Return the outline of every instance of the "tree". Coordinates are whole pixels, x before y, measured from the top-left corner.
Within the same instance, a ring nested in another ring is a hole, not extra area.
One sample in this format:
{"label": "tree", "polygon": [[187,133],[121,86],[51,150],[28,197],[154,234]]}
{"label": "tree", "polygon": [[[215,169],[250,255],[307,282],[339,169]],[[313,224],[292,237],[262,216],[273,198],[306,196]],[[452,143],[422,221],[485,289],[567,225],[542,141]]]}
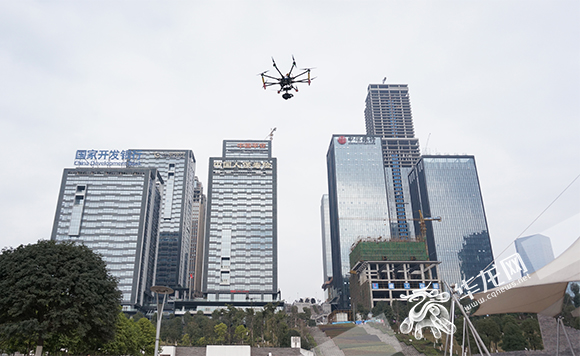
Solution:
{"label": "tree", "polygon": [[492,350],[492,342],[496,345],[501,339],[501,332],[500,327],[497,321],[491,318],[484,318],[486,319],[481,319],[477,321],[476,326],[479,333],[482,338],[488,349]]}
{"label": "tree", "polygon": [[40,241],[35,244],[4,249],[0,255],[0,343],[10,342],[25,345],[33,340],[36,345],[36,355],[40,356],[45,341],[50,352],[67,346],[62,344],[63,340],[77,339],[81,341],[85,349],[94,350],[113,338],[122,294],[117,289],[117,282],[108,272],[102,258],[85,246],[72,243],[57,243],[53,241]]}
{"label": "tree", "polygon": [[573,303],[576,308],[580,307],[580,287],[578,283],[571,283],[570,286],[572,293],[574,293],[572,300]]}
{"label": "tree", "polygon": [[220,323],[214,327],[215,332],[217,336],[216,342],[221,345],[223,345],[225,341],[225,337],[227,332],[227,327],[224,323]]}
{"label": "tree", "polygon": [[509,351],[524,350],[527,345],[527,341],[524,336],[521,329],[517,324],[509,322],[509,323],[504,324],[504,332],[501,343],[501,346],[504,351]]}
{"label": "tree", "polygon": [[176,346],[181,339],[182,339],[183,331],[182,319],[174,314],[171,314],[169,320],[162,322],[162,326],[160,332],[160,338],[167,343]]}
{"label": "tree", "polygon": [[242,344],[247,340],[248,332],[245,326],[243,325],[238,325],[235,330],[235,335],[236,343]]}
{"label": "tree", "polygon": [[363,304],[359,303],[358,302],[356,309],[357,313],[360,314],[362,320],[367,320],[368,318],[368,314],[370,313],[370,309],[366,308]]}
{"label": "tree", "polygon": [[114,355],[129,355],[136,356],[140,355],[139,338],[140,330],[133,320],[127,318],[123,313],[119,313],[119,317],[114,340],[104,346],[104,350],[105,354]]}
{"label": "tree", "polygon": [[521,327],[528,342],[529,348],[533,350],[537,350],[541,348],[542,342],[541,334],[538,321],[534,318],[528,318],[522,323]]}
{"label": "tree", "polygon": [[146,318],[139,318],[136,324],[140,331],[139,335],[138,344],[141,352],[148,356],[154,355],[155,347],[156,327]]}

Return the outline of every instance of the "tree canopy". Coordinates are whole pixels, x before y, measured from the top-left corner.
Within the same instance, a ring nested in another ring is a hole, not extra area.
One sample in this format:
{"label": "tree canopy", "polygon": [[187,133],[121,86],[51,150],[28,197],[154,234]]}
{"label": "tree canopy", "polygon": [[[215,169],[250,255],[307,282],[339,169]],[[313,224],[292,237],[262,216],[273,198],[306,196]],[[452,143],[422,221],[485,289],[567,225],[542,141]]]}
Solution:
{"label": "tree canopy", "polygon": [[32,345],[37,345],[37,354],[41,352],[43,345],[49,351],[54,351],[71,344],[71,340],[77,340],[78,353],[94,350],[113,339],[120,305],[121,294],[117,289],[117,281],[108,273],[104,260],[85,246],[72,243],[57,243],[53,241],[40,241],[35,244],[4,249],[0,255],[0,350],[11,352],[29,350]]}

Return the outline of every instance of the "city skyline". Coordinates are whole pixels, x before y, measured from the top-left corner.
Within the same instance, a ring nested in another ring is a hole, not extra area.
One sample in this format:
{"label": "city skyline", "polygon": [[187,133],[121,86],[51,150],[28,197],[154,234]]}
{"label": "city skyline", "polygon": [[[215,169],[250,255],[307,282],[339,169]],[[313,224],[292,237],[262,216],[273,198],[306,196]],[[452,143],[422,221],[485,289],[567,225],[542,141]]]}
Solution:
{"label": "city skyline", "polygon": [[[237,138],[263,140],[274,126],[273,155],[278,158],[279,282],[283,300],[323,296],[320,233],[320,196],[327,191],[325,157],[331,135],[340,132],[364,134],[364,105],[369,83],[408,83],[411,90],[415,133],[423,154],[467,153],[476,157],[493,249],[497,255],[509,247],[500,258],[515,252],[512,242],[518,237],[541,233],[551,237],[556,257],[580,235],[579,180],[564,191],[579,174],[580,151],[579,131],[580,53],[576,35],[580,30],[579,3],[571,1],[521,3],[509,0],[501,3],[366,2],[362,3],[313,4],[295,17],[295,26],[281,27],[278,14],[296,10],[290,3],[256,3],[241,1],[224,8],[218,4],[185,4],[83,3],[0,2],[0,76],[0,140],[1,154],[0,225],[4,230],[1,247],[32,243],[50,236],[63,167],[74,167],[74,153],[80,149],[124,149],[132,147],[194,150],[197,162],[197,176],[206,184],[208,158],[220,152],[222,140]],[[273,91],[262,89],[258,74],[271,65],[271,55],[281,67],[289,65],[293,53],[299,67],[312,64],[315,80],[287,102]],[[255,28],[258,22],[265,28],[280,28],[274,33]]]}

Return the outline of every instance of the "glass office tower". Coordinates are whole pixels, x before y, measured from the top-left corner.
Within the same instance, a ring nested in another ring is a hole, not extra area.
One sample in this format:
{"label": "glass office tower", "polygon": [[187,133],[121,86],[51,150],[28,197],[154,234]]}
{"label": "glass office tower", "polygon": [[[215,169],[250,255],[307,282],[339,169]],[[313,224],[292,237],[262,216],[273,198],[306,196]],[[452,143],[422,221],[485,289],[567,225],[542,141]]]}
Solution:
{"label": "glass office tower", "polygon": [[330,300],[330,291],[329,287],[332,276],[332,254],[330,234],[330,224],[329,205],[329,201],[328,194],[324,194],[321,199],[320,214],[321,212],[321,232],[322,240],[323,274],[323,282],[324,280],[323,288],[326,292],[326,300]]}
{"label": "glass office tower", "polygon": [[277,275],[277,204],[276,159],[271,156],[271,141],[224,140],[222,157],[210,157],[209,168],[207,212],[205,234],[203,284],[202,289],[209,302],[226,302],[235,305],[249,302],[258,304],[279,299]]}
{"label": "glass office tower", "polygon": [[[554,256],[550,238],[540,234],[536,234],[530,236],[522,237],[515,240],[515,245],[517,253],[520,255],[527,269],[526,274],[530,274],[538,270],[554,260]],[[520,274],[524,275],[523,270]]]}
{"label": "glass office tower", "polygon": [[[435,156],[427,155],[422,157],[409,175],[409,181],[415,218],[419,219],[418,210],[421,210],[424,216],[441,216],[442,222],[426,221],[428,250],[431,261],[441,261],[439,268],[441,280],[451,284],[456,283],[460,285],[463,280],[467,281],[473,277],[472,285],[478,285],[473,290],[482,289],[481,280],[478,276],[481,271],[486,269],[493,260],[491,245],[475,162],[474,156]],[[488,287],[493,288],[493,284],[488,283]],[[417,221],[415,228],[419,229]]]}
{"label": "glass office tower", "polygon": [[386,175],[387,190],[390,214],[394,219],[391,223],[391,233],[393,238],[408,239],[414,239],[415,233],[413,225],[408,219],[412,217],[407,176],[420,157],[419,142],[415,137],[408,88],[407,84],[369,84],[366,101],[365,116],[366,130],[367,134],[381,137],[383,159]]}
{"label": "glass office tower", "polygon": [[193,230],[194,215],[198,213],[194,208],[195,159],[192,150],[132,150],[140,154],[128,160],[127,165],[151,168],[157,169],[165,183],[162,200],[161,213],[159,228],[160,234],[156,276],[156,285],[168,286],[176,290],[176,297],[181,298],[188,289],[190,246],[192,240],[196,240]]}
{"label": "glass office tower", "polygon": [[360,238],[390,238],[389,216],[385,186],[385,172],[383,168],[383,158],[380,138],[375,136],[357,135],[333,135],[327,155],[330,228],[332,250],[333,286],[338,296],[333,302],[340,309],[350,309],[349,281],[350,271],[350,263],[349,256],[351,246]]}
{"label": "glass office tower", "polygon": [[190,252],[189,278],[190,298],[194,296],[200,296],[201,290],[201,285],[203,269],[203,256],[204,236],[206,205],[206,197],[203,191],[203,186],[196,175],[194,185],[193,210],[194,210],[193,221],[193,236]]}
{"label": "glass office tower", "polygon": [[118,279],[118,287],[122,293],[123,311],[134,311],[147,304],[151,301],[150,287],[154,284],[155,267],[158,237],[158,225],[163,181],[155,169],[131,168],[79,168],[64,170],[51,238],[57,241],[72,241],[84,244],[95,252],[101,254],[111,274]]}

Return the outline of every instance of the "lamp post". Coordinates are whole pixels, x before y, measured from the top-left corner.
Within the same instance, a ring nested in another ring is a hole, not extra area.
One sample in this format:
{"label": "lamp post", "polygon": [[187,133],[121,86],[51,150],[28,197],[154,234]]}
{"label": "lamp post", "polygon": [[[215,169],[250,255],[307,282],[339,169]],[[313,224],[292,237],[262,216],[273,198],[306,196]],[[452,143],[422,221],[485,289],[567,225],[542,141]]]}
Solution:
{"label": "lamp post", "polygon": [[[157,325],[156,330],[155,349],[154,356],[158,356],[159,341],[161,324],[163,310],[167,295],[175,292],[172,288],[164,286],[153,286],[149,289],[156,294],[157,308]],[[159,304],[159,294],[163,294],[163,300],[160,309]]]}

